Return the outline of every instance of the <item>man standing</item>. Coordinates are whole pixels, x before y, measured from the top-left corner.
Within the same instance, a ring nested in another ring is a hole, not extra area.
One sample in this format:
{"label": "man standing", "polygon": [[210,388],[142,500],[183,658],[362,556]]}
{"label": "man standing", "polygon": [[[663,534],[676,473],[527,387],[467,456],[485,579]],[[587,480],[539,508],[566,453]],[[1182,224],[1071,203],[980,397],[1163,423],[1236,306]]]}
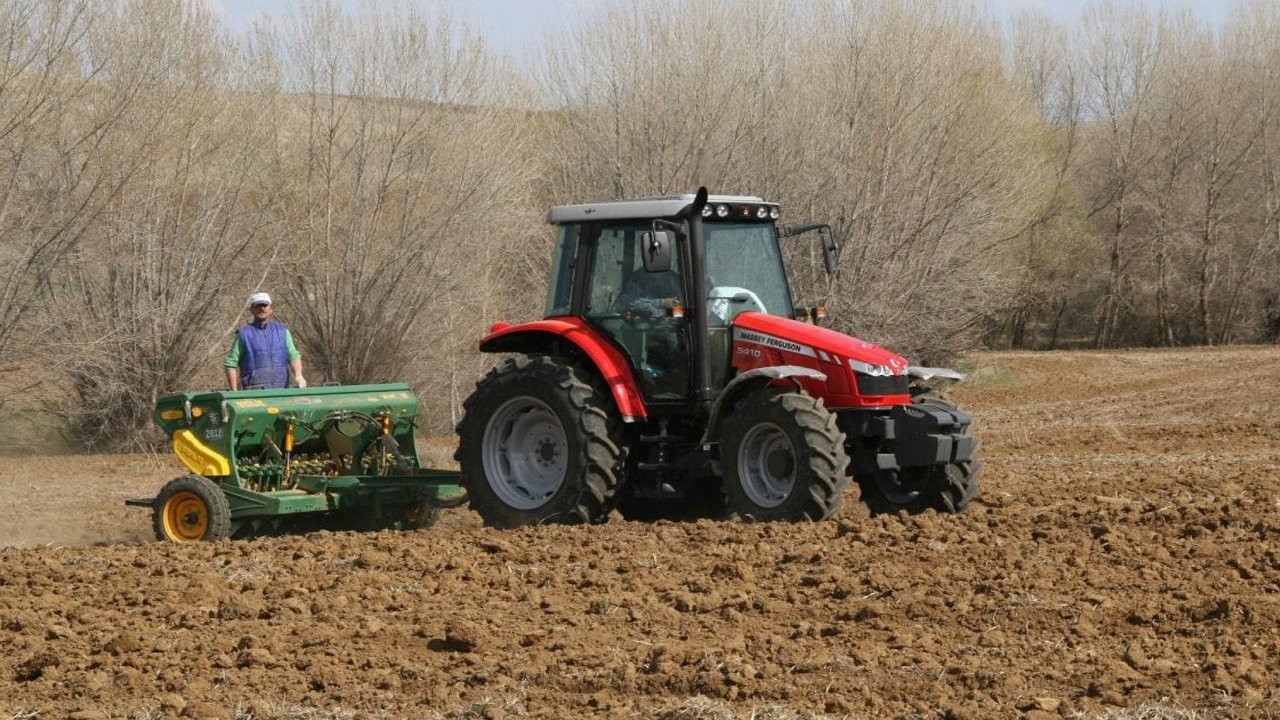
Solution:
{"label": "man standing", "polygon": [[291,333],[283,323],[272,320],[274,309],[269,293],[259,292],[252,295],[249,304],[250,321],[240,329],[224,362],[230,390],[257,388],[286,388],[291,370],[296,387],[305,388],[306,382],[302,374],[301,356],[294,343]]}

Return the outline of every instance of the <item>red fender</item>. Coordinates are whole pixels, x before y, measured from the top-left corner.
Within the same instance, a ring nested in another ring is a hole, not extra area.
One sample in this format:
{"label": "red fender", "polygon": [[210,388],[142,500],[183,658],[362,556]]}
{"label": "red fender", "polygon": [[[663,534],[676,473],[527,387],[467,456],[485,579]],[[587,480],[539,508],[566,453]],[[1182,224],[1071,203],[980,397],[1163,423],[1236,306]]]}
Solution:
{"label": "red fender", "polygon": [[479,348],[482,352],[549,352],[558,337],[574,344],[590,358],[609,387],[624,422],[633,422],[647,418],[647,412],[626,356],[583,319],[575,317],[560,317],[515,325],[500,322],[493,325],[488,335],[481,340]]}

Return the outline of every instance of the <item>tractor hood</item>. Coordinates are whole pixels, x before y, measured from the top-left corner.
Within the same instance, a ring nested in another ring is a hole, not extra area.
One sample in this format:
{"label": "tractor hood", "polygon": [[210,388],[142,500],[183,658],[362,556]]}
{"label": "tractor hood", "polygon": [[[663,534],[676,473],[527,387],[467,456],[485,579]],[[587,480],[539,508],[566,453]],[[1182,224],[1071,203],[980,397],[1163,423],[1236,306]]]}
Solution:
{"label": "tractor hood", "polygon": [[776,316],[752,312],[744,312],[737,315],[733,323],[736,338],[769,346],[784,351],[814,357],[825,362],[838,364],[858,372],[871,375],[904,375],[909,365],[905,358],[874,344],[812,324]]}

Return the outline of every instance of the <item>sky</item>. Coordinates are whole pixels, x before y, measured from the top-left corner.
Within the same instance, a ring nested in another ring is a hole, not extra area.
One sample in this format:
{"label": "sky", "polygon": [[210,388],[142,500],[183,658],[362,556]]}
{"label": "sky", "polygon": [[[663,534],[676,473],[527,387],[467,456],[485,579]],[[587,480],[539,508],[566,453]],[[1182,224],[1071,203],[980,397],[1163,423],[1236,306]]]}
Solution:
{"label": "sky", "polygon": [[[469,19],[472,27],[479,31],[488,47],[518,59],[552,28],[571,23],[579,16],[606,4],[611,0],[410,0],[428,9],[450,6],[459,14]],[[1065,21],[1075,21],[1094,0],[972,0],[976,5],[988,7],[996,16],[1011,16],[1023,9],[1032,9]],[[240,29],[248,26],[255,13],[280,13],[288,4],[282,0],[203,0],[204,4],[218,14],[233,28]],[[1232,0],[1147,0],[1147,5],[1176,10],[1186,9],[1202,19],[1219,26],[1224,21]],[[359,6],[359,0],[339,0],[339,4],[353,9]]]}
{"label": "sky", "polygon": [[[568,24],[578,16],[606,4],[609,0],[409,0],[415,4],[427,9],[452,7],[459,16],[467,18],[471,26],[480,32],[487,46],[518,58],[526,48],[535,45],[546,29]],[[239,29],[248,25],[256,12],[278,13],[289,4],[283,0],[204,0],[204,4],[222,17],[231,27]],[[340,6],[354,9],[360,7],[360,0],[338,0]]]}

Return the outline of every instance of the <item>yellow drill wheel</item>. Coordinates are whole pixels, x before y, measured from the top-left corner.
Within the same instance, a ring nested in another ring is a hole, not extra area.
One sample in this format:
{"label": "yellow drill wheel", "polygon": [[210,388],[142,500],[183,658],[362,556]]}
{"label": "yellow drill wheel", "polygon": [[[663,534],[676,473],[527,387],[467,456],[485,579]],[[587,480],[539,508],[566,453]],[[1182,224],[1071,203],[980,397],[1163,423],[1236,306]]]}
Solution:
{"label": "yellow drill wheel", "polygon": [[174,542],[189,542],[220,539],[230,536],[230,511],[228,501],[222,491],[214,482],[199,476],[185,476],[173,480],[164,486],[153,505],[153,529],[158,540]]}

